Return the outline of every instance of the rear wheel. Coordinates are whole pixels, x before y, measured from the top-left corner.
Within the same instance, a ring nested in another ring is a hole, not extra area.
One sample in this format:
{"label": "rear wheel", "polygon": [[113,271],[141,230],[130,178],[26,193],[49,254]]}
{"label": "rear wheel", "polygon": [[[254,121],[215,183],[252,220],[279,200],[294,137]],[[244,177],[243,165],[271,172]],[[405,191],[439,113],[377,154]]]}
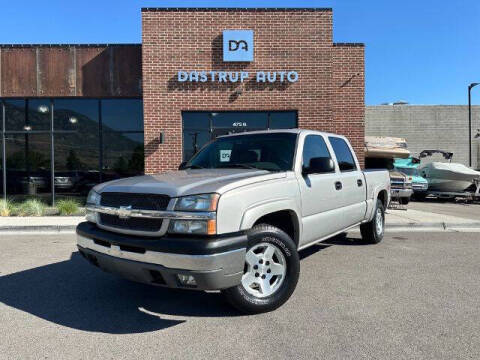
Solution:
{"label": "rear wheel", "polygon": [[361,225],[360,227],[362,238],[366,242],[375,244],[380,242],[383,238],[384,234],[385,220],[385,213],[384,206],[381,200],[377,200],[376,206],[373,219],[369,222]]}
{"label": "rear wheel", "polygon": [[283,231],[273,226],[262,224],[254,227],[249,235],[249,244],[246,254],[244,273],[241,283],[235,287],[223,290],[224,295],[229,303],[242,312],[252,314],[273,311],[287,301],[293,292],[298,281],[300,267],[299,258],[296,247],[292,239]]}

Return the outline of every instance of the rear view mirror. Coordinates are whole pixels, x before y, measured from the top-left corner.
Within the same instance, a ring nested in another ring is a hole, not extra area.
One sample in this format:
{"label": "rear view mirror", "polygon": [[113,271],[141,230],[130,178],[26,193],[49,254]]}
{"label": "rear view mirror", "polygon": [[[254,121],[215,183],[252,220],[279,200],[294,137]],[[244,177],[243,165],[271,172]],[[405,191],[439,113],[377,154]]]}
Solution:
{"label": "rear view mirror", "polygon": [[305,175],[312,174],[331,173],[335,171],[335,167],[334,163],[332,159],[328,157],[315,157],[317,158],[312,158],[311,157],[309,166],[307,167],[304,166],[302,172]]}

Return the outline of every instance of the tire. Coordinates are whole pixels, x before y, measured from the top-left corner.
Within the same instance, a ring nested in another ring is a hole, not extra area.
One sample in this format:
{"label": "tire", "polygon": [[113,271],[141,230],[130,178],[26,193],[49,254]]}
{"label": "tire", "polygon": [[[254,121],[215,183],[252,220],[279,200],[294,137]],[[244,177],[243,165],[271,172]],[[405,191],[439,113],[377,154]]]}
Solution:
{"label": "tire", "polygon": [[407,205],[409,203],[410,199],[411,198],[404,197],[402,198],[400,198],[399,201],[401,205]]}
{"label": "tire", "polygon": [[376,207],[374,213],[373,219],[369,222],[361,225],[360,229],[363,241],[369,243],[376,244],[382,241],[384,235],[385,221],[385,211],[384,206],[381,200],[377,200]]}
{"label": "tire", "polygon": [[[238,310],[247,314],[255,314],[273,311],[285,303],[295,290],[298,281],[300,270],[300,263],[296,245],[290,237],[283,231],[271,225],[261,224],[254,227],[248,234],[248,245],[245,266],[245,273],[240,284],[236,286],[222,291],[227,301]],[[279,274],[269,275],[275,272]]]}

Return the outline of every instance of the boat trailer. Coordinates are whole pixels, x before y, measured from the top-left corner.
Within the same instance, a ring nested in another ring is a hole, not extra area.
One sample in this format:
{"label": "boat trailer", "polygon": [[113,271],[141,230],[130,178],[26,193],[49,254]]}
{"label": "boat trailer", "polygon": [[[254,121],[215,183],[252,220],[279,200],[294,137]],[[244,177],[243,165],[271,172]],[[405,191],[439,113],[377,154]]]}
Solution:
{"label": "boat trailer", "polygon": [[469,202],[480,201],[480,178],[474,180],[474,191],[454,192],[430,191],[427,190],[426,193],[427,196],[431,196],[442,199],[455,199],[459,198],[462,201]]}

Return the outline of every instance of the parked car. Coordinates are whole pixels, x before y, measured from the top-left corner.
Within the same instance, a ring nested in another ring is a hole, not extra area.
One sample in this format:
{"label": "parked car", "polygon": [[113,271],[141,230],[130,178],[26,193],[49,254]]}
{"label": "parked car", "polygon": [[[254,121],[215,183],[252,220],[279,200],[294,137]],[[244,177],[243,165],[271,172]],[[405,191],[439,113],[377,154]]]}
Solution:
{"label": "parked car", "polygon": [[425,198],[427,194],[428,186],[428,181],[423,177],[419,174],[418,168],[419,162],[414,162],[412,157],[407,159],[395,159],[394,166],[395,166],[395,170],[402,173],[408,177],[412,184],[413,196],[416,199],[421,200]]}
{"label": "parked car", "polygon": [[347,139],[341,136],[307,130],[294,129],[290,130],[261,131],[222,136],[204,146],[189,162],[181,164],[181,170],[117,180],[95,186],[89,194],[87,202],[87,221],[77,226],[79,252],[94,265],[135,281],[174,288],[205,290],[221,290],[232,305],[245,313],[258,313],[272,310],[282,305],[293,293],[299,277],[300,264],[298,251],[359,225],[363,240],[372,243],[380,243],[384,234],[384,213],[389,201],[390,181],[387,171],[361,171],[358,161]]}
{"label": "parked car", "polygon": [[65,191],[71,191],[75,188],[77,184],[81,179],[81,174],[77,171],[65,171],[63,172],[56,172],[55,175],[54,182],[55,186],[58,190]]}
{"label": "parked car", "polygon": [[374,158],[370,157],[365,159],[365,163],[366,169],[388,169],[391,183],[391,189],[390,191],[391,199],[397,201],[404,206],[408,204],[413,193],[412,182],[412,178],[396,170],[394,166],[394,158]]}

